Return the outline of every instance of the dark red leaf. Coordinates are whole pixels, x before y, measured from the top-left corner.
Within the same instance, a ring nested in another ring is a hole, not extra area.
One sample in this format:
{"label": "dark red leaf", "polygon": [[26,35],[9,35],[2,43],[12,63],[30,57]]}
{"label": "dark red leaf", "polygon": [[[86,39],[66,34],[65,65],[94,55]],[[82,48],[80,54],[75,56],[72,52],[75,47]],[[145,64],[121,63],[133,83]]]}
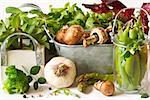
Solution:
{"label": "dark red leaf", "polygon": [[125,10],[125,11],[120,13],[119,15],[119,19],[123,21],[124,22],[126,22],[130,20],[131,18],[132,20],[132,16],[134,12],[134,9],[129,9]]}
{"label": "dark red leaf", "polygon": [[[119,1],[117,0],[102,0],[102,3],[100,4],[83,4],[84,7],[85,5],[85,7],[90,9],[94,12],[99,13],[106,13],[112,11],[115,13],[116,13],[122,9],[127,7]],[[110,7],[111,5],[111,9]]]}
{"label": "dark red leaf", "polygon": [[107,0],[109,1],[113,1],[111,2],[107,2],[106,4],[112,7],[113,7],[113,11],[116,13],[122,9],[127,7],[124,5],[124,4],[117,0]]}
{"label": "dark red leaf", "polygon": [[107,3],[105,4],[111,3],[115,1],[119,1],[117,0],[102,0],[100,1]]}
{"label": "dark red leaf", "polygon": [[[148,23],[149,21],[147,16],[145,12],[141,11],[143,12],[141,12],[142,24],[144,28],[144,32],[147,34],[149,30]],[[146,10],[150,16],[150,3],[143,3],[142,8]]]}
{"label": "dark red leaf", "polygon": [[108,6],[104,3],[100,3],[102,4],[82,4],[83,6],[90,9],[94,12],[99,13],[105,13],[110,12],[110,10]]}
{"label": "dark red leaf", "polygon": [[142,8],[145,9],[150,15],[150,3],[143,3]]}

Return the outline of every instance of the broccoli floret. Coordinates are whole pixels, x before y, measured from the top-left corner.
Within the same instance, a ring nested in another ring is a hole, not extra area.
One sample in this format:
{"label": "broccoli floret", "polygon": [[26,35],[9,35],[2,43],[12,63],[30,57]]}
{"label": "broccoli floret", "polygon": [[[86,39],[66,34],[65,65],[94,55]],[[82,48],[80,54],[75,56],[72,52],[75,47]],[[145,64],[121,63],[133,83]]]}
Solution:
{"label": "broccoli floret", "polygon": [[20,93],[21,94],[26,93],[29,89],[30,85],[29,87],[29,83],[28,78],[24,72],[16,68],[14,67],[16,66],[11,66],[7,67],[5,72],[6,76],[6,80],[5,80],[3,88],[7,91],[8,91],[9,94]]}

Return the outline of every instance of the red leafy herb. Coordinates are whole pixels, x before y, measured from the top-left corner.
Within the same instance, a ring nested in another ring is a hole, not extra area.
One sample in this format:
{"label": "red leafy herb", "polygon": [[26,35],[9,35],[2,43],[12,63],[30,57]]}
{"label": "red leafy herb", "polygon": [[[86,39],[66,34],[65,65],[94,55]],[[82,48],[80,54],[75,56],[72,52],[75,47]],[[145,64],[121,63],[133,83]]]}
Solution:
{"label": "red leafy herb", "polygon": [[132,16],[134,12],[134,9],[126,9],[125,11],[120,13],[119,15],[119,19],[123,21],[124,22],[126,22],[132,19]]}
{"label": "red leafy herb", "polygon": [[[145,12],[141,11],[141,13],[142,23],[144,28],[144,32],[147,34],[149,30],[148,23],[149,21],[147,16]],[[146,10],[150,16],[150,3],[143,3],[142,8]]]}
{"label": "red leafy herb", "polygon": [[107,3],[103,3],[99,4],[81,4],[87,8],[91,9],[93,12],[100,13],[106,13],[111,11],[111,9],[105,4]]}

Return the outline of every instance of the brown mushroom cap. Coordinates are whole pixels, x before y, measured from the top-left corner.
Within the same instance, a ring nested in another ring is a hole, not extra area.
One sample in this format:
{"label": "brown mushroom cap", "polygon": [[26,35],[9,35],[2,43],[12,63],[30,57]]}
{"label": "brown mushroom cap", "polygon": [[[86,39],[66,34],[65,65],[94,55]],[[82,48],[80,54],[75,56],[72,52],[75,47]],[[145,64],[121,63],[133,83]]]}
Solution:
{"label": "brown mushroom cap", "polygon": [[110,96],[114,94],[115,88],[114,84],[110,81],[107,81],[103,82],[100,88],[101,93],[107,96]]}
{"label": "brown mushroom cap", "polygon": [[73,25],[71,26],[70,26],[66,32],[64,39],[64,42],[67,44],[71,45],[79,43],[84,33],[84,29],[79,25]]}
{"label": "brown mushroom cap", "polygon": [[66,32],[69,27],[70,26],[66,25],[62,27],[56,34],[56,40],[60,43],[64,43],[64,37],[66,33]]}

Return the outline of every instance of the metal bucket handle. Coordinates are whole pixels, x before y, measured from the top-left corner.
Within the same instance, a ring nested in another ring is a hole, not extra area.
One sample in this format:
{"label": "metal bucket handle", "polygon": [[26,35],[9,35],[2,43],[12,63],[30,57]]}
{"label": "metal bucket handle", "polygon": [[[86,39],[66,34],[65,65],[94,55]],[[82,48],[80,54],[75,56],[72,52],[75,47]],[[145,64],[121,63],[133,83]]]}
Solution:
{"label": "metal bucket handle", "polygon": [[40,46],[36,39],[35,39],[31,36],[25,33],[15,33],[13,34],[8,36],[4,41],[1,46],[1,57],[0,55],[1,59],[1,63],[0,61],[1,67],[2,65],[6,66],[7,64],[7,57],[6,53],[7,55],[6,49],[6,45],[9,39],[14,36],[22,35],[28,37],[30,39],[31,39],[32,42],[35,49],[35,50],[36,64],[39,65],[41,65],[42,61],[41,56],[42,55],[40,50]]}
{"label": "metal bucket handle", "polygon": [[[116,15],[113,23],[112,30],[112,32],[110,34],[112,42],[114,40],[115,30],[116,22],[118,17],[120,13],[126,10],[131,9],[138,9],[144,11],[144,14],[145,12],[148,18],[148,20],[150,20],[150,16],[146,10],[142,8],[123,8],[125,9],[121,9]],[[150,30],[149,28],[148,35],[148,42],[150,39]]]}
{"label": "metal bucket handle", "polygon": [[42,11],[40,7],[38,5],[31,3],[26,3],[20,6],[20,8],[22,8],[29,7],[37,9],[41,11]]}

